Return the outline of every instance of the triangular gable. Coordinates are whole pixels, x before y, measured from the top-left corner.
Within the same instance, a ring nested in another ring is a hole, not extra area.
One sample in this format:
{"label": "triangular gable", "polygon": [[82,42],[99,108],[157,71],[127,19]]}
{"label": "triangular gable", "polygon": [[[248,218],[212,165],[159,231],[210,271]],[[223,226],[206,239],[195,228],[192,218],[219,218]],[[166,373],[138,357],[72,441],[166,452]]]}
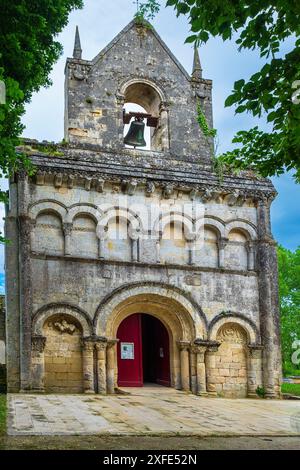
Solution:
{"label": "triangular gable", "polygon": [[[113,47],[115,46],[122,37],[136,25],[135,19],[133,20],[100,52],[97,55],[92,61],[92,65],[95,65],[98,61],[102,59],[105,54]],[[156,31],[151,24],[151,29],[148,30],[151,32],[175,64],[186,78],[189,82],[191,79],[191,77],[182,65],[177,59],[162,39]]]}

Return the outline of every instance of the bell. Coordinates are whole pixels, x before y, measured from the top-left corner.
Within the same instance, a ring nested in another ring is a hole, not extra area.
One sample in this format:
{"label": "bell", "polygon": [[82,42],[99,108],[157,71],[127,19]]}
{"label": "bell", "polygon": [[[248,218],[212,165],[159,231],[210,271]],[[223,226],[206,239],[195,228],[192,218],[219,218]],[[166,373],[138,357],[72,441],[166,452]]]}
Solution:
{"label": "bell", "polygon": [[124,139],[124,143],[131,146],[136,147],[143,147],[147,145],[145,140],[144,137],[144,130],[145,126],[144,122],[140,118],[136,118],[131,124],[128,132]]}

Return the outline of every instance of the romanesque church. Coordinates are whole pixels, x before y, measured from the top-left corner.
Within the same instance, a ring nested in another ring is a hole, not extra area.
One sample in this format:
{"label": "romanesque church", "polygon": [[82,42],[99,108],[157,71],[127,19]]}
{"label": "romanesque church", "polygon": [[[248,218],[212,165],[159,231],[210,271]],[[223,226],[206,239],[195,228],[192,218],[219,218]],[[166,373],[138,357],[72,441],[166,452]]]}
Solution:
{"label": "romanesque church", "polygon": [[65,139],[58,144],[25,140],[19,150],[27,154],[37,170],[31,176],[20,170],[10,179],[9,204],[6,209],[5,236],[12,241],[6,246],[7,372],[9,392],[16,392],[112,394],[124,388],[141,387],[151,383],[180,390],[202,396],[235,397],[256,397],[257,387],[264,387],[267,398],[280,396],[281,365],[278,304],[276,244],[271,234],[270,207],[276,193],[270,181],[247,172],[219,175],[214,172],[211,139],[205,136],[198,122],[199,108],[203,111],[208,123],[212,128],[212,81],[203,77],[198,51],[194,51],[194,66],[190,76],[152,27],[132,21],[92,60],[84,59],[77,29],[73,57],[67,60],[65,71]]}

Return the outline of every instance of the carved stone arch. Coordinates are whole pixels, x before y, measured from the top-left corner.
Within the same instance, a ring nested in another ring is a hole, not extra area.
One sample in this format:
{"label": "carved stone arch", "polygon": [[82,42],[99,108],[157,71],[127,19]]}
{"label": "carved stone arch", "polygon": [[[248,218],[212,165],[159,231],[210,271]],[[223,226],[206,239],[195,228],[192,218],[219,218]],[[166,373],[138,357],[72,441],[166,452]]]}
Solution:
{"label": "carved stone arch", "polygon": [[159,305],[162,310],[169,312],[169,325],[166,325],[168,329],[172,328],[170,318],[174,318],[178,328],[177,332],[179,336],[178,339],[186,339],[192,341],[195,337],[207,339],[207,321],[206,317],[199,306],[183,292],[178,288],[172,286],[154,282],[142,282],[125,285],[119,288],[114,291],[101,302],[96,311],[94,319],[94,329],[99,336],[104,336],[111,337],[115,335],[123,309],[130,309],[130,313],[135,313],[132,309],[135,305],[140,307],[140,303],[146,303],[155,310],[154,314],[166,324],[166,319],[163,315],[159,313]]}
{"label": "carved stone arch", "polygon": [[90,318],[86,312],[79,307],[68,304],[60,303],[55,304],[49,304],[42,307],[36,311],[33,317],[32,324],[32,334],[38,336],[43,336],[43,327],[46,321],[53,316],[58,315],[65,315],[74,318],[81,325],[83,336],[88,337],[93,334],[93,327],[92,322]]}
{"label": "carved stone arch", "polygon": [[197,233],[202,229],[207,226],[208,227],[210,227],[217,233],[218,239],[226,237],[225,236],[225,223],[218,218],[208,215],[204,215],[206,216],[197,219],[196,221],[196,225]]}
{"label": "carved stone arch", "polygon": [[141,106],[145,111],[153,117],[157,118],[157,123],[155,127],[151,127],[150,132],[150,136],[151,150],[160,151],[168,150],[170,145],[169,138],[169,127],[168,106],[165,95],[160,86],[155,82],[151,80],[139,77],[135,77],[123,82],[117,94],[118,103],[123,106],[127,103],[133,103]]}
{"label": "carved stone arch", "polygon": [[97,225],[100,222],[102,214],[102,212],[95,206],[87,204],[77,204],[70,207],[66,218],[66,222],[71,223],[73,223],[74,219],[78,216],[83,215],[90,216],[94,221]]}
{"label": "carved stone arch", "polygon": [[127,79],[123,81],[119,89],[118,95],[124,97],[125,100],[126,91],[128,91],[128,88],[133,87],[131,86],[142,84],[147,86],[153,89],[157,93],[159,97],[161,102],[166,102],[166,97],[160,86],[159,86],[152,80],[147,79],[139,77],[129,79]]}
{"label": "carved stone arch", "polygon": [[217,340],[218,333],[222,326],[226,325],[228,323],[232,324],[236,324],[240,327],[244,329],[247,335],[248,342],[252,344],[260,344],[261,340],[259,331],[256,325],[249,319],[240,314],[231,312],[225,312],[218,315],[210,322],[208,330],[209,334],[209,339],[213,341]]}
{"label": "carved stone arch", "polygon": [[251,223],[247,221],[245,221],[241,219],[234,219],[236,220],[231,220],[226,223],[225,230],[225,237],[227,238],[229,237],[229,233],[233,230],[238,230],[245,235],[248,240],[256,240],[257,238],[257,232],[255,226]]}
{"label": "carved stone arch", "polygon": [[63,204],[57,201],[49,199],[50,200],[47,199],[38,201],[30,206],[29,211],[29,216],[35,221],[38,216],[38,215],[42,213],[51,212],[55,214],[60,218],[62,222],[66,222],[65,221],[67,214],[67,207]]}
{"label": "carved stone arch", "polygon": [[130,209],[117,206],[113,208],[110,208],[102,214],[102,216],[99,221],[96,232],[99,239],[106,239],[106,228],[110,220],[118,216],[119,217],[124,219],[128,221],[129,226],[128,233],[131,239],[137,239],[142,231],[142,222],[139,216],[131,211]]}
{"label": "carved stone arch", "polygon": [[160,240],[166,227],[170,223],[180,222],[183,226],[185,239],[188,241],[193,241],[196,237],[196,232],[194,228],[194,222],[191,216],[188,215],[178,211],[171,211],[161,214],[157,219],[154,224],[154,234],[155,232]]}

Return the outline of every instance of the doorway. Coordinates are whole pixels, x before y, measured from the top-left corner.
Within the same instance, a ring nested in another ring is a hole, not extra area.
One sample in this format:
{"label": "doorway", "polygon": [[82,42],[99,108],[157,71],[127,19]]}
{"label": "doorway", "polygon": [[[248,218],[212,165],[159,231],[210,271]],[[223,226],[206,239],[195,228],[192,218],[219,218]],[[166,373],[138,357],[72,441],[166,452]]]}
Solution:
{"label": "doorway", "polygon": [[129,387],[141,387],[146,383],[154,383],[166,386],[170,386],[170,364],[169,335],[167,330],[163,323],[154,316],[147,314],[133,314],[123,320],[118,329],[117,336],[119,340],[118,347],[118,386]]}

